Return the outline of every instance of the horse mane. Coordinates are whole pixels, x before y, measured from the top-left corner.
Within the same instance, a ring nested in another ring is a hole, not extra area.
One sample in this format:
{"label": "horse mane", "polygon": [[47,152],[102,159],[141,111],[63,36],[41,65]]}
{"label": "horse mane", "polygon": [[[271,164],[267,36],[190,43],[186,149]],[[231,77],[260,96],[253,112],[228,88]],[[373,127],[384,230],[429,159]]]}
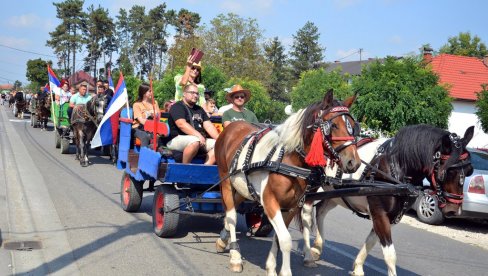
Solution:
{"label": "horse mane", "polygon": [[306,143],[311,142],[313,131],[311,127],[315,123],[316,115],[319,110],[323,110],[328,107],[340,106],[344,103],[334,99],[331,105],[323,108],[322,101],[320,102],[314,103],[303,109],[298,110],[297,112],[289,116],[285,121],[285,122],[277,126],[274,131],[278,136],[269,140],[270,141],[262,142],[270,146],[274,146],[273,142],[283,144],[286,153],[290,153],[299,148],[304,149]]}
{"label": "horse mane", "polygon": [[[429,125],[422,124],[420,125],[413,125],[404,127],[395,135],[393,144],[391,150],[391,154],[398,162],[400,167],[407,168],[418,171],[430,172],[434,169],[433,158],[436,151],[440,150],[443,136],[448,135],[448,131]],[[454,158],[457,159],[458,155]]]}

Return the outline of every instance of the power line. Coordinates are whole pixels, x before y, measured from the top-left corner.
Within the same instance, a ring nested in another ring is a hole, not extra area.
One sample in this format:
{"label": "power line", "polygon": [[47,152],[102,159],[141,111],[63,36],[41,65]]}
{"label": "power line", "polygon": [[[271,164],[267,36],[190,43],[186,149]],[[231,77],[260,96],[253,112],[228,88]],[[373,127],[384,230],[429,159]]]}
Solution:
{"label": "power line", "polygon": [[35,52],[29,51],[24,50],[12,47],[6,45],[0,44],[1,47],[3,47],[18,51],[27,53],[39,55],[49,57],[57,58],[56,56],[43,54]]}
{"label": "power line", "polygon": [[0,76],[0,79],[3,79],[11,82],[15,82],[16,81],[6,78]]}

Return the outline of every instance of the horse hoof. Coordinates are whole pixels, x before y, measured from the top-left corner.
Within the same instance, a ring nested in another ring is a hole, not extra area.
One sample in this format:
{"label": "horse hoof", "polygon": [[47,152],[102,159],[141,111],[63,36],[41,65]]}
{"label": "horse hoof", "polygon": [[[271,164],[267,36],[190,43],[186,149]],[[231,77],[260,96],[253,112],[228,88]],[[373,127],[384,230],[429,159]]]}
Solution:
{"label": "horse hoof", "polygon": [[311,253],[313,261],[317,261],[320,260],[321,253],[318,248],[313,247],[312,249],[311,247]]}
{"label": "horse hoof", "polygon": [[305,260],[304,262],[304,266],[309,268],[313,268],[318,266],[317,265],[314,260]]}
{"label": "horse hoof", "polygon": [[242,263],[239,263],[233,264],[231,262],[230,267],[231,272],[237,273],[241,273],[243,271],[243,267]]}
{"label": "horse hoof", "polygon": [[224,253],[226,248],[226,244],[219,238],[218,240],[217,238],[216,245],[216,249],[217,253]]}
{"label": "horse hoof", "polygon": [[81,164],[82,167],[87,167],[88,165],[89,164],[84,162],[82,163]]}
{"label": "horse hoof", "polygon": [[365,275],[363,271],[363,273],[352,271],[351,272],[350,270],[349,275],[356,276],[364,276]]}

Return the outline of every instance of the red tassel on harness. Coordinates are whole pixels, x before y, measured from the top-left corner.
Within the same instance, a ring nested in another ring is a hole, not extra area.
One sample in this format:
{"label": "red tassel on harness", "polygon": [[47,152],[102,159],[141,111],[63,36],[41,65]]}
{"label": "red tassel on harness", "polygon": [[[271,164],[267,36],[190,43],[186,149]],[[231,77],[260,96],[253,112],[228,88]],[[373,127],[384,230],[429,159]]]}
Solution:
{"label": "red tassel on harness", "polygon": [[310,166],[319,166],[323,167],[327,165],[327,163],[324,157],[323,142],[323,137],[321,132],[318,128],[314,135],[309,152],[305,158],[305,162]]}

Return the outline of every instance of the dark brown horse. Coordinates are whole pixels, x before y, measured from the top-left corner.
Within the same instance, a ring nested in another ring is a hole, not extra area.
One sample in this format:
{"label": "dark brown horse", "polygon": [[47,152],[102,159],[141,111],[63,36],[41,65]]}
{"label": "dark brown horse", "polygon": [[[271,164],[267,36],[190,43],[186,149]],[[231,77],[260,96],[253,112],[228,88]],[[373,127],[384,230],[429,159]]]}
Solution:
{"label": "dark brown horse", "polygon": [[[329,90],[322,101],[311,105],[290,116],[284,123],[267,132],[259,132],[257,126],[244,122],[235,122],[226,127],[217,140],[215,148],[217,164],[222,181],[221,188],[223,204],[226,213],[225,227],[216,243],[217,251],[222,253],[228,244],[230,249],[230,267],[232,271],[239,272],[243,270],[241,257],[236,239],[236,207],[245,199],[257,201],[261,204],[276,233],[266,264],[267,274],[276,275],[276,260],[278,248],[278,241],[283,257],[280,275],[291,275],[290,256],[292,241],[287,228],[292,219],[298,212],[300,204],[303,200],[306,189],[310,187],[310,177],[305,177],[306,172],[311,172],[314,168],[323,173],[324,152],[330,162],[338,164],[343,171],[351,173],[359,168],[360,160],[356,150],[354,134],[357,124],[347,110],[355,100],[353,96],[343,102],[333,99],[333,91]],[[250,171],[246,169],[263,160],[269,164],[268,168],[256,167]],[[313,160],[314,153],[322,161]],[[249,139],[251,133],[257,134]]]}
{"label": "dark brown horse", "polygon": [[[424,178],[428,179],[437,195],[443,214],[449,216],[458,215],[462,201],[464,177],[472,174],[473,169],[470,163],[470,157],[466,147],[473,135],[474,127],[468,127],[462,139],[454,133],[428,125],[415,125],[402,128],[394,138],[378,140],[358,149],[361,158],[387,175],[385,176],[364,165],[352,175],[343,178],[360,179],[370,179],[374,174],[374,179],[395,184],[392,179],[422,187]],[[304,222],[311,219],[312,207],[305,203],[302,214],[305,244],[304,249],[306,266],[314,266],[314,260],[319,259],[322,252],[325,216],[330,210],[339,205],[352,210],[360,216],[371,218],[373,225],[372,229],[354,262],[352,275],[364,275],[363,265],[370,250],[379,241],[382,247],[385,262],[388,268],[388,275],[396,275],[396,254],[391,235],[391,225],[399,222],[403,215],[415,201],[416,197],[404,196],[357,196],[324,200],[317,204],[316,214],[318,230],[314,246],[310,250],[309,236],[310,222]],[[328,170],[327,175],[335,176],[335,171]]]}
{"label": "dark brown horse", "polygon": [[35,110],[36,121],[40,124],[41,128],[41,130],[43,130],[47,128],[47,123],[50,115],[51,101],[50,95],[47,93],[43,94],[39,94],[37,98],[34,98],[34,101],[36,101],[36,112]]}
{"label": "dark brown horse", "polygon": [[76,105],[74,106],[71,118],[71,124],[74,134],[74,141],[76,145],[76,159],[80,161],[80,165],[84,167],[88,166],[89,162],[88,157],[88,145],[91,141],[95,133],[97,128],[103,117],[106,106],[108,104],[104,95],[96,95],[85,105]]}

